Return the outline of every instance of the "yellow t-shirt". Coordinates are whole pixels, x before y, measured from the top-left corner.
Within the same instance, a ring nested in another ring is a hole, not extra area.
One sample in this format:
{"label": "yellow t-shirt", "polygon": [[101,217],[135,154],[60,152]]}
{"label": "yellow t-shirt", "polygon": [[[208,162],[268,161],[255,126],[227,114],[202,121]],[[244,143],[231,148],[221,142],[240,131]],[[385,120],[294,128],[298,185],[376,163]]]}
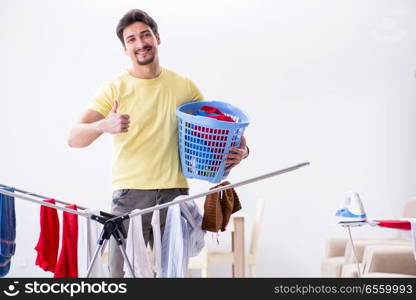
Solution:
{"label": "yellow t-shirt", "polygon": [[109,114],[115,100],[119,102],[117,113],[130,115],[130,125],[127,133],[114,134],[113,144],[114,148],[112,166],[112,190],[123,189],[153,189],[176,188],[188,188],[187,179],[182,174],[178,150],[178,142],[176,108],[183,103],[204,99],[202,94],[191,80],[162,67],[162,72],[158,77],[151,79],[142,79],[134,77],[125,71],[111,81],[105,83],[93,98],[88,108],[97,111],[105,117]]}

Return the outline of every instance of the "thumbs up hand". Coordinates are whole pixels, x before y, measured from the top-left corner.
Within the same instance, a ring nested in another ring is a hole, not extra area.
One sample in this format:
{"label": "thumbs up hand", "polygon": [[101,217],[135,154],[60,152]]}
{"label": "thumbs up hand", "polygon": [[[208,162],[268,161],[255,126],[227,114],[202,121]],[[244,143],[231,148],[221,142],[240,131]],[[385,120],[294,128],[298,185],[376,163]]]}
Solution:
{"label": "thumbs up hand", "polygon": [[110,113],[117,113],[117,111],[119,104],[117,100],[116,99]]}
{"label": "thumbs up hand", "polygon": [[101,128],[103,132],[112,134],[116,134],[126,132],[128,132],[129,124],[130,124],[129,115],[125,114],[119,114],[117,111],[119,106],[119,102],[116,100],[111,110],[106,119],[104,119],[102,125],[101,123]]}

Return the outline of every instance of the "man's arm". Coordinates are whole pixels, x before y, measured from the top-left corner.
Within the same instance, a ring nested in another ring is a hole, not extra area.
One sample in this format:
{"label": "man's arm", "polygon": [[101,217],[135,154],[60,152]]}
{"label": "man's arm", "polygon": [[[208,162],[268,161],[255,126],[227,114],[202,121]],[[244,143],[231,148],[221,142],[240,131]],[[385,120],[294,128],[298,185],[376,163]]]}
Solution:
{"label": "man's arm", "polygon": [[71,129],[68,140],[68,146],[77,148],[86,147],[98,138],[104,132],[100,129],[100,125],[104,119],[105,119],[103,115],[93,110],[87,109],[81,117],[78,123]]}
{"label": "man's arm", "polygon": [[115,104],[106,119],[101,113],[100,113],[90,109],[87,109],[81,117],[78,123],[74,126],[70,132],[68,140],[68,145],[71,147],[80,148],[88,146],[104,133],[119,134],[117,133],[127,132],[130,122],[129,115],[117,113],[118,101],[115,101]]}

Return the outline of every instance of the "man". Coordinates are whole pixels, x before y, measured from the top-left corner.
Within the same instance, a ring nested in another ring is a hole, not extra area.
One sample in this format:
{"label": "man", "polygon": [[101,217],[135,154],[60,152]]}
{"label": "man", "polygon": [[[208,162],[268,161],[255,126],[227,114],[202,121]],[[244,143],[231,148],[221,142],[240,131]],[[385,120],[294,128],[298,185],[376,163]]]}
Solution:
{"label": "man", "polygon": [[[71,130],[68,144],[72,147],[86,147],[104,133],[114,134],[114,148],[112,174],[113,195],[112,200],[112,214],[119,215],[137,209],[141,209],[171,201],[180,195],[188,195],[188,184],[186,178],[182,175],[178,153],[176,108],[183,103],[204,99],[202,94],[191,80],[160,66],[158,54],[158,47],[161,41],[157,25],[148,14],[135,8],[124,15],[117,26],[117,34],[123,46],[125,54],[131,58],[131,68],[119,74],[116,78],[106,83],[96,94],[77,125]],[[123,257],[114,239],[110,239],[109,252],[109,269],[112,277],[123,277]],[[243,137],[240,148],[232,148],[226,162],[231,169],[249,154]],[[144,214],[142,218],[144,240],[152,244],[151,214]],[[161,232],[163,233],[167,209],[163,209],[160,213]],[[125,222],[126,229],[129,224]]]}

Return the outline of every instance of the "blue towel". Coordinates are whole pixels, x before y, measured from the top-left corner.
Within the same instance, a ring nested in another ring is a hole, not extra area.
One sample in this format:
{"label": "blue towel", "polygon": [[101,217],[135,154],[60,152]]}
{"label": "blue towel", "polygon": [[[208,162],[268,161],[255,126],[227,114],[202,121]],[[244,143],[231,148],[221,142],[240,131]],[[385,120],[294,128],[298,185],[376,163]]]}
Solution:
{"label": "blue towel", "polygon": [[[14,197],[0,194],[0,277],[3,277],[7,275],[9,271],[11,262],[11,258],[15,252],[16,225],[15,207]],[[0,189],[11,192],[15,192],[13,188],[0,187]]]}

